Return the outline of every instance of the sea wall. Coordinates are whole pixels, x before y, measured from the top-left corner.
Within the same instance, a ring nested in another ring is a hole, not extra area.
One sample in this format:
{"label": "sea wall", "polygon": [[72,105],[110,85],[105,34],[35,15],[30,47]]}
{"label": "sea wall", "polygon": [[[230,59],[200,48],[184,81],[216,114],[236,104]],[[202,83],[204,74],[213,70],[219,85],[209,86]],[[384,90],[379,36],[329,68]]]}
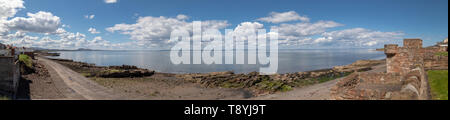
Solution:
{"label": "sea wall", "polygon": [[0,56],[0,94],[12,97],[13,98],[14,98],[16,93],[17,93],[20,77],[20,64],[15,60],[18,60],[14,57],[10,57]]}

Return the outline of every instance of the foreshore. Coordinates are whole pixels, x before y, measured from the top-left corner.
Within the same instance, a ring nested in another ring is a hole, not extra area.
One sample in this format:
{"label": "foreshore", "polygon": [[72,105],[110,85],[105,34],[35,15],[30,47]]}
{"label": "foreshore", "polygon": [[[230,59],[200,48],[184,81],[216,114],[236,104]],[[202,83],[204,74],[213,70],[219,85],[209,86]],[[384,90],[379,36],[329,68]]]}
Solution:
{"label": "foreshore", "polygon": [[[184,90],[179,90],[164,92],[160,89],[176,89],[186,85],[188,86],[193,85],[197,88],[202,88],[214,90],[219,89],[225,89],[229,91],[239,90],[242,97],[237,99],[248,98],[272,94],[279,92],[286,92],[294,89],[312,85],[322,83],[346,76],[354,72],[359,72],[371,70],[371,67],[384,63],[384,60],[361,60],[349,65],[341,66],[337,66],[333,68],[311,71],[281,74],[267,75],[261,75],[257,72],[252,72],[247,74],[239,73],[238,74],[230,71],[222,72],[200,73],[177,74],[171,73],[160,73],[150,70],[139,68],[135,66],[126,65],[120,66],[98,66],[92,64],[63,59],[51,59],[104,86],[114,89],[118,89],[121,91],[137,93],[143,93],[147,96],[155,97],[164,94],[174,93],[183,91]],[[228,95],[223,95],[216,99],[233,99],[233,91]],[[177,97],[182,98],[182,93]],[[165,100],[165,97],[160,98]]]}

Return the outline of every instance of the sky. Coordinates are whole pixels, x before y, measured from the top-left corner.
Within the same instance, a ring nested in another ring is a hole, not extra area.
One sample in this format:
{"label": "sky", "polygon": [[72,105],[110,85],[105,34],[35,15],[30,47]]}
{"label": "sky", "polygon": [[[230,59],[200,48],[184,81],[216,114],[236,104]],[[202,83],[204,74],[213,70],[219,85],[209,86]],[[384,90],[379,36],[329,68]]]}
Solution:
{"label": "sky", "polygon": [[448,0],[300,0],[168,0],[0,0],[0,43],[13,44],[17,46],[68,49],[86,48],[99,49],[168,49],[175,44],[170,38],[171,32],[176,29],[184,29],[192,33],[192,21],[202,21],[202,29],[217,29],[224,34],[224,29],[230,29],[242,35],[247,35],[247,30],[265,29],[269,31],[273,29],[278,29],[280,49],[316,49],[339,48],[379,48],[386,44],[401,44],[403,38],[422,38],[425,46],[432,45],[448,37]]}

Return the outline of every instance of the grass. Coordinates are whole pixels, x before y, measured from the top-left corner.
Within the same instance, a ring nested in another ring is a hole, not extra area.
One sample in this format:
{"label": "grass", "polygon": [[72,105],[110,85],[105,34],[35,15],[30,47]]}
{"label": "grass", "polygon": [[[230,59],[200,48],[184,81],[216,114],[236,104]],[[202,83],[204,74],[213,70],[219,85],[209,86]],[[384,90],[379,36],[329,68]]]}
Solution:
{"label": "grass", "polygon": [[4,96],[0,96],[0,100],[12,100],[9,98]]}
{"label": "grass", "polygon": [[280,91],[285,92],[293,90],[294,89],[290,86],[288,85],[284,85],[282,86]]}
{"label": "grass", "polygon": [[30,57],[27,55],[22,54],[20,55],[19,56],[19,61],[25,64],[28,68],[32,68],[33,66],[32,60],[31,57]]}
{"label": "grass", "polygon": [[[225,88],[251,88],[259,90],[269,91],[274,92],[278,91],[285,92],[293,90],[292,86],[289,85],[280,81],[273,80],[268,76],[260,76],[260,78],[258,78],[257,82],[256,82],[251,86],[247,86],[243,83],[245,82],[237,82],[225,81],[219,85],[222,87]],[[254,85],[256,86],[253,86]]]}
{"label": "grass", "polygon": [[[269,79],[271,78],[267,76],[261,76],[260,81],[255,84],[256,85],[256,89],[263,90],[271,91],[274,92],[278,91],[285,92],[293,90],[293,87],[299,87],[312,85],[320,83],[323,83],[328,81],[335,80],[335,79],[347,76],[351,74],[351,72],[346,72],[348,73],[344,73],[337,75],[331,75],[323,76],[315,78],[309,78],[305,79],[295,80],[292,82],[286,82]],[[237,87],[230,83],[226,83],[222,86],[225,87],[232,88]],[[244,85],[238,85],[237,86],[241,87]]]}
{"label": "grass", "polygon": [[347,76],[351,74],[351,72],[346,72],[348,73],[344,73],[340,75],[325,76],[324,76],[312,79],[315,81],[319,81],[317,82],[322,83],[332,80],[336,80],[335,79]]}
{"label": "grass", "polygon": [[437,56],[441,56],[448,57],[448,52],[438,52],[434,54]]}
{"label": "grass", "polygon": [[430,70],[429,72],[428,70],[428,74],[431,90],[432,96],[434,100],[448,100],[448,70]]}
{"label": "grass", "polygon": [[255,84],[257,85],[259,89],[274,91],[282,90],[281,89],[283,85],[284,87],[284,83],[283,83],[279,81],[272,81],[266,80],[264,81],[263,81],[259,83]]}
{"label": "grass", "polygon": [[79,73],[85,77],[92,77],[91,73],[85,72],[83,72]]}
{"label": "grass", "polygon": [[123,72],[121,70],[113,69],[107,69],[109,70],[104,70],[103,73],[109,73],[110,74]]}

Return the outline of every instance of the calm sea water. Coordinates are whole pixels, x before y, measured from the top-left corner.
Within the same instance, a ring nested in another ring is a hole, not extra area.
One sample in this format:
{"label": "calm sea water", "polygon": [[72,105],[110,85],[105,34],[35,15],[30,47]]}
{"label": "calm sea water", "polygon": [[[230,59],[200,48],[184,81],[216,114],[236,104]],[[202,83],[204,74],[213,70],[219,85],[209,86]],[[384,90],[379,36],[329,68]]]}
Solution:
{"label": "calm sea water", "polygon": [[[176,65],[171,63],[170,58],[170,51],[60,51],[61,56],[55,58],[72,59],[76,61],[91,63],[102,66],[119,65],[132,65],[153,70],[160,72],[173,73],[201,73],[210,72],[233,71],[237,73],[246,73],[255,71],[259,71],[259,67],[267,65],[251,65],[247,64],[243,65],[208,65],[204,64],[198,65]],[[278,73],[287,73],[307,71],[330,68],[334,66],[350,64],[358,60],[367,59],[384,59],[385,57],[384,53],[373,50],[365,49],[332,49],[328,50],[279,50],[279,66]],[[193,52],[199,52],[198,50]]]}

